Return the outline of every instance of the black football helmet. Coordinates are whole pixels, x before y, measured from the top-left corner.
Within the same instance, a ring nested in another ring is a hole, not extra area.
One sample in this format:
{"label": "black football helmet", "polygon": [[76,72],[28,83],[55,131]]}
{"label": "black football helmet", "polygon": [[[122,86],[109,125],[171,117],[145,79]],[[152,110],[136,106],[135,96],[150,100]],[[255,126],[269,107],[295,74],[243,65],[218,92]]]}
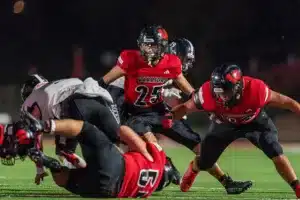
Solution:
{"label": "black football helmet", "polygon": [[182,63],[182,72],[186,74],[190,68],[192,68],[195,61],[195,52],[193,44],[188,40],[184,38],[179,38],[169,42],[169,53],[177,55],[180,59]]}
{"label": "black football helmet", "polygon": [[169,162],[167,162],[164,167],[164,170],[162,178],[156,190],[156,191],[160,191],[163,190],[163,189],[171,184],[175,177],[174,174],[175,172],[173,167],[171,163]]}
{"label": "black football helmet", "polygon": [[[11,166],[15,164],[15,160],[17,159],[24,160],[27,155],[29,149],[34,147],[34,142],[35,140],[33,136],[34,135],[29,129],[25,123],[24,123],[20,121],[17,122],[12,124],[4,125],[6,126],[1,125],[0,134],[0,154],[1,164]],[[21,128],[24,132],[24,133],[28,139],[25,143],[24,140],[22,142],[18,140],[18,138],[16,134],[18,130],[20,130]]]}
{"label": "black football helmet", "polygon": [[48,83],[48,80],[46,79],[42,76],[38,74],[32,74],[26,82],[22,85],[21,90],[21,98],[23,103],[26,99],[32,92],[35,86],[41,83]]}
{"label": "black football helmet", "polygon": [[218,103],[222,103],[227,107],[231,107],[235,105],[241,99],[243,88],[243,77],[241,69],[236,65],[222,65],[222,66],[215,69],[212,73],[210,83],[211,81],[211,87],[213,95],[216,99]]}
{"label": "black football helmet", "polygon": [[140,50],[141,54],[149,65],[155,65],[155,61],[156,62],[162,58],[167,49],[168,45],[168,34],[166,30],[161,26],[158,26],[154,25],[152,26],[148,26],[142,30],[137,41],[138,46]]}

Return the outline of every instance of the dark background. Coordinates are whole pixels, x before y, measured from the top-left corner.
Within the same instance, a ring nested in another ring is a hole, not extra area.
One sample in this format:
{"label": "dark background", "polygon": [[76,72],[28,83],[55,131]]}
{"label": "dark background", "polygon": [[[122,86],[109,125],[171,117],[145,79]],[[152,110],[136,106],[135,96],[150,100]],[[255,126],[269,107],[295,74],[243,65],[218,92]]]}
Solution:
{"label": "dark background", "polygon": [[[196,50],[197,62],[191,78],[194,84],[198,85],[206,79],[213,68],[218,65],[225,62],[234,62],[240,64],[246,73],[257,73],[261,71],[270,72],[274,64],[287,63],[288,55],[295,58],[299,53],[299,40],[300,1],[296,0],[229,0],[225,1],[219,0],[153,0],[149,1],[131,0],[127,1],[121,0],[113,0],[107,1],[95,0],[24,0],[25,6],[23,12],[16,14],[12,11],[15,1],[2,0],[1,4],[0,65],[2,70],[0,82],[4,84],[9,83],[20,83],[26,76],[30,67],[35,66],[39,72],[52,79],[71,76],[73,64],[73,54],[74,48],[81,47],[83,50],[85,67],[89,75],[100,75],[109,70],[100,63],[100,55],[108,51],[116,55],[123,49],[136,48],[136,39],[140,30],[147,24],[162,24],[169,33],[170,38],[179,37],[186,37],[194,43]],[[250,71],[249,65],[252,61],[259,64],[258,70]]]}

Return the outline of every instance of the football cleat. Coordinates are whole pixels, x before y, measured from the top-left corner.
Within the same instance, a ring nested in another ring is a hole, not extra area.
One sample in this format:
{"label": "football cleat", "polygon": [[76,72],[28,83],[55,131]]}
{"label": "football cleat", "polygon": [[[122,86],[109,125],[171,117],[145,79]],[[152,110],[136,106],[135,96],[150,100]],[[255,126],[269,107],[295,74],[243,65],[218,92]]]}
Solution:
{"label": "football cleat", "polygon": [[189,191],[195,180],[198,174],[198,172],[194,172],[192,168],[193,164],[193,160],[192,163],[191,161],[187,170],[181,180],[180,187],[180,188],[182,192],[186,192]]}
{"label": "football cleat", "polygon": [[60,152],[61,154],[65,159],[63,159],[63,165],[71,169],[74,168],[85,168],[87,165],[84,159],[83,159],[79,156],[74,153],[69,153],[62,151]]}
{"label": "football cleat", "polygon": [[251,188],[253,184],[252,181],[233,181],[231,177],[227,175],[224,181],[224,186],[227,192],[227,194],[240,194],[244,192],[250,188]]}
{"label": "football cleat", "polygon": [[295,192],[295,194],[297,198],[300,198],[300,184],[296,185],[294,190]]}

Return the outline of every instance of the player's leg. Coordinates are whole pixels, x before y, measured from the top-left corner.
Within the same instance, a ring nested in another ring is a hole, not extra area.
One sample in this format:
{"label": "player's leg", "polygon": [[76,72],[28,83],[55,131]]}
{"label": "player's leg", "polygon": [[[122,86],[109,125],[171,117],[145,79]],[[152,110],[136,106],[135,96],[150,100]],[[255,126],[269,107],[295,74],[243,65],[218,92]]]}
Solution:
{"label": "player's leg", "polygon": [[77,162],[76,157],[75,151],[78,144],[77,140],[74,138],[68,138],[58,135],[56,135],[55,138],[55,152],[59,159],[63,164],[65,166],[69,168],[76,168],[81,167],[76,165]]}
{"label": "player's leg", "polygon": [[[80,95],[73,95],[66,100],[61,104],[62,110],[62,118],[68,118],[88,121],[104,131],[111,140],[115,142],[118,137],[117,132],[119,126],[114,115],[113,115],[111,111],[108,107],[104,105],[105,101],[101,102],[101,98],[93,99],[95,98],[88,98],[84,96]],[[75,150],[78,142],[77,142],[76,138],[67,138],[60,136],[56,136],[56,152],[59,156],[64,164],[67,166],[75,165],[75,167],[80,167],[75,164],[79,161],[76,158]]]}
{"label": "player's leg", "polygon": [[[197,133],[193,131],[186,121],[182,119],[178,121],[174,121],[173,127],[171,129],[164,131],[164,135],[188,148],[193,151],[196,155],[200,155],[200,145],[201,141],[200,134]],[[207,170],[207,172],[217,179],[223,186],[228,185],[227,183],[232,180],[230,176],[225,174],[216,162],[211,168]],[[243,185],[243,182],[234,182],[236,183],[235,187],[239,187],[239,185]],[[197,164],[196,162],[192,162],[193,168],[197,169]]]}
{"label": "player's leg", "polygon": [[199,154],[200,148],[201,139],[200,135],[191,129],[191,128],[186,121],[182,119],[183,120],[177,120],[173,122],[173,124],[172,128],[168,129],[162,129],[160,133],[166,136],[176,142],[188,148],[196,154]]}
{"label": "player's leg", "polygon": [[92,98],[80,97],[80,96],[72,99],[68,104],[72,105],[72,111],[77,110],[80,114],[82,120],[87,121],[92,124],[96,126],[97,128],[101,130],[109,137],[112,142],[115,142],[118,138],[117,134],[119,127],[119,117],[118,112],[116,109],[114,112],[111,104],[107,104],[102,98]]}
{"label": "player's leg", "polygon": [[291,164],[286,156],[284,155],[283,150],[278,140],[278,133],[277,129],[271,119],[267,115],[263,110],[257,119],[246,127],[245,126],[246,138],[265,153],[266,156],[272,160],[278,173],[292,188],[295,192],[297,197],[300,197],[300,186],[299,181]]}
{"label": "player's leg", "polygon": [[[87,164],[86,168],[80,169],[68,170],[68,179],[66,183],[65,178],[67,172],[65,172],[58,167],[54,168],[53,176],[57,184],[76,194],[79,194],[84,197],[115,197],[119,192],[124,174],[125,168],[125,163],[122,155],[106,135],[96,127],[88,122],[84,122],[81,131],[76,137],[80,144],[81,145],[82,153]],[[47,164],[47,162],[43,162],[47,167],[60,165],[59,164],[53,165]],[[56,163],[53,160],[49,163]]]}
{"label": "player's leg", "polygon": [[125,97],[124,96],[124,89],[120,87],[113,85],[109,85],[106,89],[111,95],[114,101],[114,102],[117,106],[117,108],[119,112],[121,123],[122,125],[124,121],[125,122],[128,116],[128,112],[127,114],[124,102]]}
{"label": "player's leg", "polygon": [[[253,185],[251,181],[240,182],[238,181],[233,181],[230,177],[222,175],[222,170],[221,173],[219,167],[215,164],[219,157],[222,153],[227,147],[230,143],[239,137],[238,133],[231,127],[225,125],[213,123],[212,122],[209,132],[204,139],[201,144],[200,155],[195,157],[194,161],[191,162],[189,166],[182,179],[182,182],[180,186],[181,190],[185,192],[189,190],[193,183],[198,173],[201,170],[207,171],[214,175],[225,188],[228,194],[239,194],[243,192]],[[221,176],[216,175],[220,174]]]}
{"label": "player's leg", "polygon": [[[94,126],[89,123],[85,122],[80,135],[76,136],[81,146],[84,157],[87,163],[87,167],[93,171],[93,168],[97,172],[87,173],[86,183],[82,187],[87,191],[87,195],[96,195],[100,193],[102,195],[108,195],[117,194],[121,186],[122,179],[124,175],[125,167],[125,162],[122,155],[118,149],[105,134]],[[91,187],[90,182],[95,182],[95,188]]]}

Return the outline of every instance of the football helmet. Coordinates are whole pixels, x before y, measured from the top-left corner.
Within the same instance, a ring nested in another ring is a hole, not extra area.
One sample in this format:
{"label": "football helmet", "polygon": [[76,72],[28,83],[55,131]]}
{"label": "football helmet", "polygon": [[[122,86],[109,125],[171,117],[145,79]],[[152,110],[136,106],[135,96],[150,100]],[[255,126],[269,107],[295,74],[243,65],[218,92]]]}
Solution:
{"label": "football helmet", "polygon": [[34,142],[35,140],[34,135],[23,122],[19,121],[17,122],[12,124],[4,125],[0,125],[0,154],[1,164],[11,166],[15,164],[15,160],[18,159],[24,160],[27,155],[29,149],[34,147]]}
{"label": "football helmet", "polygon": [[215,69],[212,74],[210,79],[212,92],[218,103],[222,103],[227,107],[231,107],[235,105],[241,99],[243,87],[243,77],[242,72],[239,66],[235,65],[222,65],[222,66]]}
{"label": "football helmet", "polygon": [[48,80],[46,79],[42,76],[38,74],[34,74],[30,75],[29,79],[25,81],[21,88],[21,96],[22,102],[24,102],[28,96],[32,93],[33,89],[39,84],[44,83],[48,83]]}
{"label": "football helmet", "polygon": [[169,53],[176,55],[179,57],[182,63],[182,72],[185,74],[187,74],[188,70],[193,67],[193,65],[195,61],[195,52],[193,44],[188,40],[184,38],[178,38],[169,42]]}
{"label": "football helmet", "polygon": [[151,25],[153,26],[148,26],[146,27],[141,31],[137,41],[137,44],[140,50],[141,54],[149,65],[155,65],[155,61],[156,62],[162,58],[167,49],[168,45],[168,34],[166,30],[161,26]]}

